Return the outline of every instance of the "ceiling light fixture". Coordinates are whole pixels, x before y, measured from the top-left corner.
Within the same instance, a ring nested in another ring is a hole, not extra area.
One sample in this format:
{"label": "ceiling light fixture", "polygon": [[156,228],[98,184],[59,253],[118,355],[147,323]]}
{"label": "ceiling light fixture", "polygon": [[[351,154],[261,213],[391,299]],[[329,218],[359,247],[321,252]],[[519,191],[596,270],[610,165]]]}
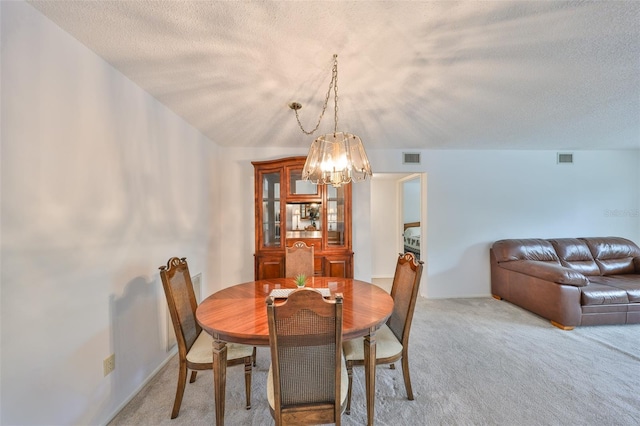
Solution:
{"label": "ceiling light fixture", "polygon": [[315,139],[311,145],[303,170],[303,179],[308,180],[315,184],[330,184],[335,187],[339,187],[352,181],[360,181],[372,176],[371,167],[360,137],[346,132],[338,132],[338,86],[337,55],[333,54],[333,60],[332,77],[320,116],[314,129],[310,131],[305,130],[300,121],[298,111],[302,107],[300,103],[294,102],[290,103],[289,107],[294,110],[298,124],[304,134],[311,135],[317,130],[327,107],[332,87],[334,91],[334,132],[322,135]]}

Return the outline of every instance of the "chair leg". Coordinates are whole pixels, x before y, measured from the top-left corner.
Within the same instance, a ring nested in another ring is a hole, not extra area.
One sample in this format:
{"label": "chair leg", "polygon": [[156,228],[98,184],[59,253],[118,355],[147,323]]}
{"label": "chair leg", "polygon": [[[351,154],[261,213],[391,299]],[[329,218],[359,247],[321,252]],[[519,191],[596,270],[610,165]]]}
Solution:
{"label": "chair leg", "polygon": [[173,409],[171,415],[171,419],[174,419],[178,416],[184,392],[185,389],[187,372],[186,360],[180,360],[179,367],[179,374],[176,393]]}
{"label": "chair leg", "polygon": [[348,361],[347,360],[346,365],[348,376],[348,384],[347,405],[345,411],[346,415],[350,415],[351,399],[352,393],[353,371],[353,366],[352,362]]}
{"label": "chair leg", "polygon": [[[247,410],[251,408],[251,392],[252,370],[252,363],[255,358],[252,356],[246,357],[244,362],[245,368],[245,382],[246,404],[246,408]],[[255,347],[254,349],[254,356],[255,354]]]}
{"label": "chair leg", "polygon": [[414,400],[411,383],[409,369],[409,365],[407,353],[405,352],[402,357],[402,368],[405,385],[407,396],[409,400]]}
{"label": "chair leg", "polygon": [[197,370],[192,370],[190,379],[189,383],[194,383],[196,379],[197,374]]}
{"label": "chair leg", "polygon": [[257,358],[256,351],[256,347],[253,347],[252,360],[253,358],[253,367],[256,367],[256,362]]}

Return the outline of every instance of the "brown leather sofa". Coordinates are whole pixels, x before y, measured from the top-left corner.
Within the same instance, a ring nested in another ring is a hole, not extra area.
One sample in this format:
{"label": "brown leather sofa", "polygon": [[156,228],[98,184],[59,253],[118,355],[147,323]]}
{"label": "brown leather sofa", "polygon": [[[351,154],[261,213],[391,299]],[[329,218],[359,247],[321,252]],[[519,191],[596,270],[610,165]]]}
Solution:
{"label": "brown leather sofa", "polygon": [[493,296],[498,299],[503,299],[550,320],[552,324],[560,328],[569,330],[577,326],[591,325],[640,323],[640,248],[630,240],[618,237],[602,237],[598,238],[522,239],[508,239],[497,241],[490,248],[491,276],[491,288]]}

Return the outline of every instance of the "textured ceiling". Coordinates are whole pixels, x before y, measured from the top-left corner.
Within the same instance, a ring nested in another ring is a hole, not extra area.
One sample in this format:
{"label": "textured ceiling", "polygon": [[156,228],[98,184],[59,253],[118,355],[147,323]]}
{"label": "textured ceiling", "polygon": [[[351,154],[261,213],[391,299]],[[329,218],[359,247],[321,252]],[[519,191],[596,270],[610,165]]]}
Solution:
{"label": "textured ceiling", "polygon": [[[339,130],[357,133],[370,148],[481,149],[640,149],[640,2],[582,1],[423,1],[419,2],[365,1],[286,1],[264,2],[206,1],[64,1],[29,1],[50,19],[221,146],[267,146],[290,147],[309,144],[311,137],[303,135],[288,104],[294,100],[303,104],[299,117],[306,128],[315,127],[329,84],[333,53],[338,54]],[[322,133],[334,130],[332,100],[320,128]]]}

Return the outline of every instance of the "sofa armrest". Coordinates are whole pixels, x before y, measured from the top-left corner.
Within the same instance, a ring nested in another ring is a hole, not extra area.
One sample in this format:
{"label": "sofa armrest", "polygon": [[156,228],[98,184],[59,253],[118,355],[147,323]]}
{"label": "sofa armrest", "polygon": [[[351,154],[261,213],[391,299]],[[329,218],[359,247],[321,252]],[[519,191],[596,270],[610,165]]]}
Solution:
{"label": "sofa armrest", "polygon": [[635,267],[635,272],[636,274],[640,274],[640,257],[634,257],[633,259],[634,269]]}
{"label": "sofa armrest", "polygon": [[499,265],[502,268],[555,283],[569,285],[577,287],[585,286],[589,284],[589,280],[581,273],[569,268],[560,265],[556,263],[545,262],[526,260],[500,262]]}

